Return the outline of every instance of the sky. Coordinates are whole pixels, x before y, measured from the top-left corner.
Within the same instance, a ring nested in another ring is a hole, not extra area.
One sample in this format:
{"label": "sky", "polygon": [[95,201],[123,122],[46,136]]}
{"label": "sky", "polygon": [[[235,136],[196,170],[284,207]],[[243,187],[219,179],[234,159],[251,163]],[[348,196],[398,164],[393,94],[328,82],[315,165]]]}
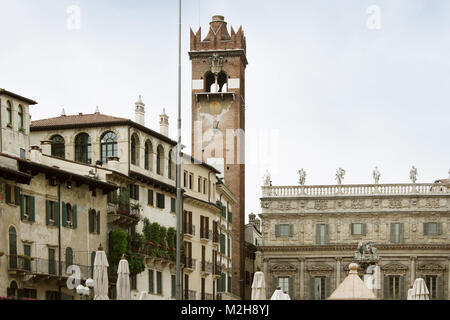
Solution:
{"label": "sky", "polygon": [[[278,1],[252,0],[184,0],[182,11],[182,86],[183,142],[190,153],[191,137],[191,68],[189,58],[189,27],[196,31],[201,25],[202,35],[206,36],[212,16],[220,13],[236,31],[242,24],[247,41],[246,106],[247,163],[246,168],[246,214],[259,213],[262,177],[266,170],[270,171],[274,185],[298,185],[298,172],[302,167],[307,172],[306,185],[335,185],[335,173],[340,166],[346,170],[344,184],[373,184],[372,171],[377,165],[381,173],[380,183],[409,183],[409,169],[414,165],[418,168],[418,182],[426,183],[448,177],[450,166],[449,130],[450,114],[450,0],[340,0],[282,0]],[[140,94],[146,105],[146,125],[159,131],[159,115],[164,107],[170,118],[170,137],[176,140],[178,49],[178,1],[134,0],[0,0],[0,27],[2,31],[0,55],[0,87],[35,100],[39,103],[31,108],[32,120],[59,116],[63,107],[66,114],[93,113],[98,105],[101,113],[134,119],[134,104]],[[80,20],[73,20],[72,6],[80,10]]]}

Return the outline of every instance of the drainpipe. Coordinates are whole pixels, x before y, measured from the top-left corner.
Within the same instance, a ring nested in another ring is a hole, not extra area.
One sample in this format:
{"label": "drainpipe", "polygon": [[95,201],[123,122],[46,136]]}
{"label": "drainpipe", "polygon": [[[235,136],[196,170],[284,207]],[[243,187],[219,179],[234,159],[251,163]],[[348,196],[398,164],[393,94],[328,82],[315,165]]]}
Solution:
{"label": "drainpipe", "polygon": [[58,236],[58,248],[59,254],[58,252],[59,257],[58,261],[59,265],[59,280],[58,284],[59,290],[59,299],[62,300],[62,288],[61,284],[62,276],[62,261],[61,256],[62,252],[61,247],[61,227],[62,221],[61,216],[62,218],[61,212],[62,214],[61,197],[61,182],[59,182],[58,185],[58,195],[59,211],[58,215],[59,215]]}

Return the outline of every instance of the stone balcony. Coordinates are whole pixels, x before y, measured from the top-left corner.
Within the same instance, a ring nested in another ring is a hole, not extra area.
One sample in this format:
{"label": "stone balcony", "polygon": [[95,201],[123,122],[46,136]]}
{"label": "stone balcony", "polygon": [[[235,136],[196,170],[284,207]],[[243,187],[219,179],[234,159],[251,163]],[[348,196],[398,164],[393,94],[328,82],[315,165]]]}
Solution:
{"label": "stone balcony", "polygon": [[262,198],[297,198],[320,197],[353,196],[384,196],[407,195],[450,195],[450,184],[434,183],[424,183],[420,184],[370,184],[348,185],[328,185],[306,186],[262,186]]}

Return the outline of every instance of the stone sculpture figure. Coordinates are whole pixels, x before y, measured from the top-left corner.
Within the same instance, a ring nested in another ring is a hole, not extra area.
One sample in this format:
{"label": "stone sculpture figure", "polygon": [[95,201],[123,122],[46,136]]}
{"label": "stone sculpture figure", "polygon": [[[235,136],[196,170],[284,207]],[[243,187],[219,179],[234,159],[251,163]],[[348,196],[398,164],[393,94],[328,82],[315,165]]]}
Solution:
{"label": "stone sculpture figure", "polygon": [[305,186],[306,179],[306,175],[307,175],[303,168],[298,172],[299,176],[299,184],[303,186],[304,184]]}
{"label": "stone sculpture figure", "polygon": [[263,178],[263,185],[266,186],[270,186],[271,184],[271,176],[269,171],[267,170]]}
{"label": "stone sculpture figure", "polygon": [[373,172],[373,177],[375,181],[375,184],[379,184],[379,179],[380,181],[381,174],[378,169],[378,167],[375,167],[374,171]]}
{"label": "stone sculpture figure", "polygon": [[417,177],[418,173],[417,168],[414,167],[416,166],[412,166],[412,169],[410,171],[410,178],[413,184],[415,184],[417,180]]}
{"label": "stone sculpture figure", "polygon": [[341,185],[342,184],[342,180],[343,180],[346,173],[347,172],[343,169],[341,168],[340,167],[336,173],[336,179],[338,183],[338,185]]}

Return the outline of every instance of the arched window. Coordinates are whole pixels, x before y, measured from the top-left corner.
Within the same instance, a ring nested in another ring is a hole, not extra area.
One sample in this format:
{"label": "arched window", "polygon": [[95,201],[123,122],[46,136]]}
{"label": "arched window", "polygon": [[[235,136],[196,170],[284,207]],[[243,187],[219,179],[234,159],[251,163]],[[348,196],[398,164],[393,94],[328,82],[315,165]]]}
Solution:
{"label": "arched window", "polygon": [[218,78],[218,92],[227,92],[227,74],[223,71],[219,73]]}
{"label": "arched window", "polygon": [[107,132],[102,136],[101,141],[101,158],[103,163],[107,163],[107,158],[112,157],[117,157],[118,153],[117,150],[117,137],[115,133],[111,132]]}
{"label": "arched window", "polygon": [[91,164],[92,159],[91,158],[91,151],[92,147],[91,143],[91,139],[89,135],[85,133],[81,133],[76,137],[75,142],[75,161],[88,164]]}
{"label": "arched window", "polygon": [[150,141],[148,140],[145,145],[145,169],[148,170],[152,170],[152,156],[151,158],[152,152],[152,145]]}
{"label": "arched window", "polygon": [[19,105],[18,111],[19,121],[19,129],[23,129],[24,127],[24,116],[23,109],[22,105]]}
{"label": "arched window", "polygon": [[164,171],[164,149],[160,144],[157,149],[157,174],[159,175],[163,175]]}
{"label": "arched window", "polygon": [[8,297],[14,298],[18,298],[18,285],[16,281],[12,281],[10,284],[10,286],[7,291],[8,291],[7,293]]}
{"label": "arched window", "polygon": [[67,246],[65,254],[66,256],[66,271],[69,266],[73,265],[73,252],[72,248],[68,247]]}
{"label": "arched window", "polygon": [[135,165],[139,165],[139,139],[137,135],[135,134],[133,134],[131,138],[131,164]]}
{"label": "arched window", "polygon": [[[215,92],[215,77],[213,73],[212,72],[208,72],[205,76],[205,92]],[[210,89],[213,88],[213,90]],[[214,84],[214,88],[213,86]]]}
{"label": "arched window", "polygon": [[56,157],[65,158],[65,141],[63,137],[59,135],[55,135],[50,139],[51,143],[51,155]]}
{"label": "arched window", "polygon": [[10,226],[9,231],[9,257],[10,255],[9,265],[10,269],[17,269],[18,265],[17,250],[17,234],[16,229],[12,226]]}
{"label": "arched window", "polygon": [[7,101],[7,125],[12,126],[12,105],[10,101]]}

